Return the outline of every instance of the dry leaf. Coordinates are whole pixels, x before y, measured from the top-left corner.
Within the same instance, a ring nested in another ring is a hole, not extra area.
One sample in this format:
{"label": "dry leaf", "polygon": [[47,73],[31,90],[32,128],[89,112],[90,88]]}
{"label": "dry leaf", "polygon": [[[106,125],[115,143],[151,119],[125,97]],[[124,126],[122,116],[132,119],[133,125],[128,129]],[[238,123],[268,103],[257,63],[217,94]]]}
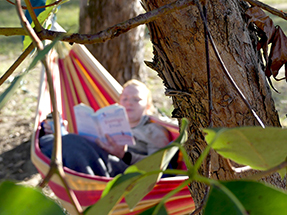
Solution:
{"label": "dry leaf", "polygon": [[[264,13],[264,11],[258,7],[251,7],[246,11],[246,15],[249,19],[247,24],[253,23],[257,26],[258,30],[258,36],[261,38],[257,45],[258,51],[261,47],[263,50],[263,52],[266,63],[265,74],[269,80],[272,75],[275,80],[279,81],[285,79],[287,75],[287,37],[279,26],[275,27],[272,19]],[[280,79],[276,78],[278,74],[279,70],[285,63],[285,77]],[[268,57],[268,44],[272,43],[269,55]]]}

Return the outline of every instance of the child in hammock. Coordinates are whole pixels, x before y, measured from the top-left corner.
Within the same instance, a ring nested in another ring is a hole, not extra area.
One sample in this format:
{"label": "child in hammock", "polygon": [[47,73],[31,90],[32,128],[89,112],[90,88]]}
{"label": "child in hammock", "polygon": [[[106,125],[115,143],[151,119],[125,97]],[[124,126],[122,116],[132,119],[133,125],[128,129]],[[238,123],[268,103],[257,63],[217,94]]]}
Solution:
{"label": "child in hammock", "polygon": [[[104,144],[97,140],[97,144],[83,137],[76,134],[69,134],[62,137],[63,151],[63,165],[78,172],[80,172],[92,175],[97,175],[109,177],[113,177],[118,174],[123,172],[129,166],[167,145],[169,141],[168,132],[165,128],[158,124],[150,122],[149,116],[154,108],[152,103],[151,92],[142,82],[132,79],[123,86],[123,90],[120,96],[119,104],[125,107],[130,125],[137,145],[131,146],[117,145],[111,137],[107,135],[108,145]],[[44,123],[45,133],[51,135],[45,135],[40,138],[40,147],[42,152],[49,157],[51,157],[54,137],[52,133],[51,128],[48,123]]]}

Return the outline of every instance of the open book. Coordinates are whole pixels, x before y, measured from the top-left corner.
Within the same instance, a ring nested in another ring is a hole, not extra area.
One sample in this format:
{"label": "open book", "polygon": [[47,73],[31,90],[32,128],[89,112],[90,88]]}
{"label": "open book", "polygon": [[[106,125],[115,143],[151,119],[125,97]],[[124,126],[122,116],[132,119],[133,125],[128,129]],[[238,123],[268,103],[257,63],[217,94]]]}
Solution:
{"label": "open book", "polygon": [[119,145],[123,145],[127,144],[130,145],[134,145],[135,143],[128,120],[126,112],[124,107],[116,104],[112,105],[102,108],[95,112],[92,108],[86,105],[81,103],[81,104],[74,106],[74,110],[76,121],[77,126],[78,134],[87,138],[94,141],[98,138],[104,143],[108,143],[104,135],[107,134],[111,136],[115,142]]}

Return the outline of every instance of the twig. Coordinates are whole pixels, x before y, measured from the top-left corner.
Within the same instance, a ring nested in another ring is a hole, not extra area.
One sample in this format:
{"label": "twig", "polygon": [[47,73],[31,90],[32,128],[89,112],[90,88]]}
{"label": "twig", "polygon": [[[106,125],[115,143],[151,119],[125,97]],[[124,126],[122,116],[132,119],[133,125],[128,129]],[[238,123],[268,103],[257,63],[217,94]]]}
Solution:
{"label": "twig", "polygon": [[244,0],[249,3],[253,6],[257,6],[269,12],[274,15],[282,18],[286,20],[287,20],[287,13],[284,13],[284,12],[270,6],[259,1],[253,0]]}
{"label": "twig", "polygon": [[166,89],[165,94],[167,96],[180,96],[184,95],[191,96],[191,94],[187,92],[179,90],[171,89]]}
{"label": "twig", "polygon": [[272,174],[279,170],[287,167],[287,162],[285,159],[285,161],[274,167],[266,171],[259,172],[258,174],[252,175],[244,179],[251,180],[258,180],[263,178],[264,177]]}
{"label": "twig", "polygon": [[[55,2],[48,5],[33,7],[32,6],[33,11],[35,9],[39,9],[46,8],[52,6],[58,5],[59,3],[63,1],[64,0],[59,0]],[[15,3],[9,0],[6,0],[7,2],[13,5],[17,5]],[[25,6],[21,6],[22,9],[26,10],[28,8]]]}
{"label": "twig", "polygon": [[43,40],[45,39],[52,40],[57,37],[63,37],[62,41],[73,43],[87,44],[102,43],[113,38],[118,36],[140,25],[148,23],[154,21],[161,16],[166,15],[170,13],[187,7],[194,4],[194,0],[178,0],[174,2],[163,6],[154,10],[148,12],[144,14],[141,14],[136,17],[132,18],[121,23],[115,25],[93,35],[89,34],[73,34],[69,35],[65,33],[47,30],[40,32],[38,36]]}
{"label": "twig", "polygon": [[0,27],[0,35],[9,36],[18,36],[25,35],[23,36],[27,35],[26,31],[21,27],[22,28],[17,27],[13,28],[15,27],[3,27],[5,28]]}
{"label": "twig", "polygon": [[29,54],[34,48],[34,45],[31,43],[26,49],[18,58],[8,70],[3,75],[0,79],[0,87],[7,79],[15,70],[26,58]]}
{"label": "twig", "polygon": [[[50,95],[51,100],[53,109],[53,114],[52,112],[54,123],[55,128],[54,141],[54,146],[51,161],[51,166],[48,173],[48,180],[54,174],[59,174],[60,178],[63,183],[65,188],[68,193],[70,199],[78,213],[82,215],[82,209],[73,191],[69,187],[68,183],[65,179],[65,174],[63,169],[62,160],[62,145],[61,141],[60,122],[59,115],[57,109],[57,104],[53,85],[53,81],[50,70],[47,63],[49,58],[45,54],[45,58],[41,60],[45,68]],[[16,5],[18,14],[23,25],[28,34],[31,38],[38,49],[39,50],[43,50],[44,48],[42,43],[40,39],[39,39],[26,18],[21,8],[21,0],[16,0]],[[44,179],[45,182],[48,181]],[[45,183],[41,183],[42,185]]]}
{"label": "twig", "polygon": [[[207,71],[208,89],[209,113],[209,127],[211,128],[213,127],[212,114],[213,110],[212,93],[211,73],[210,68],[210,62],[209,49],[208,34],[207,29],[207,25],[208,24],[204,25],[205,42],[206,56],[206,63]],[[206,7],[207,6],[203,5],[203,11],[205,19],[206,21],[207,17],[207,12]]]}
{"label": "twig", "polygon": [[211,44],[214,50],[215,54],[219,61],[222,67],[224,72],[231,84],[235,89],[245,104],[253,115],[254,117],[260,125],[261,127],[265,128],[265,126],[259,117],[253,109],[242,92],[233,79],[226,67],[218,51],[214,41],[207,25],[207,22],[205,18],[204,17],[203,12],[201,8],[198,0],[195,0],[195,2],[198,8],[204,24],[206,26],[206,30],[208,34]]}
{"label": "twig", "polygon": [[37,16],[34,11],[31,3],[30,0],[25,0],[25,2],[27,6],[27,8],[32,20],[34,23],[36,32],[38,32],[42,30],[42,27],[37,18]]}

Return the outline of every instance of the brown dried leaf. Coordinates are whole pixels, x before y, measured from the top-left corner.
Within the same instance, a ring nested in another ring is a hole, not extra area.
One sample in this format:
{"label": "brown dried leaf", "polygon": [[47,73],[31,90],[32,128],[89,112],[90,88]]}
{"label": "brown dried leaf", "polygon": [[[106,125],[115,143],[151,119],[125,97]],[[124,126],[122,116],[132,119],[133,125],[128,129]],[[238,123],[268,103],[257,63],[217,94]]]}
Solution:
{"label": "brown dried leaf", "polygon": [[[287,71],[286,67],[287,63],[287,38],[282,30],[279,26],[275,27],[273,21],[265,14],[263,10],[258,7],[251,7],[246,11],[246,15],[249,19],[248,23],[253,22],[258,28],[258,35],[261,39],[257,46],[258,49],[262,48],[266,64],[265,74],[269,80],[271,74],[275,80],[280,81],[278,80],[286,79],[287,75]],[[280,79],[276,78],[280,69],[285,63],[285,77]],[[268,43],[272,43],[269,56],[268,55]]]}
{"label": "brown dried leaf", "polygon": [[[249,18],[248,25],[252,22],[257,26],[260,31],[258,32],[261,39],[257,45],[258,51],[261,47],[263,50],[263,52],[266,63],[268,63],[268,45],[271,41],[274,35],[276,29],[275,28],[273,21],[265,13],[261,8],[257,7],[250,7],[245,13],[248,18]],[[271,73],[269,76],[270,77]]]}
{"label": "brown dried leaf", "polygon": [[[267,74],[271,73],[273,76],[275,80],[279,81],[281,79],[276,79],[276,75],[277,76],[280,69],[283,65],[287,63],[287,38],[282,29],[278,26],[276,29],[276,31],[273,39],[272,42],[271,50],[270,51],[268,63],[266,69],[265,74]],[[285,74],[286,72],[286,66],[285,68]]]}

